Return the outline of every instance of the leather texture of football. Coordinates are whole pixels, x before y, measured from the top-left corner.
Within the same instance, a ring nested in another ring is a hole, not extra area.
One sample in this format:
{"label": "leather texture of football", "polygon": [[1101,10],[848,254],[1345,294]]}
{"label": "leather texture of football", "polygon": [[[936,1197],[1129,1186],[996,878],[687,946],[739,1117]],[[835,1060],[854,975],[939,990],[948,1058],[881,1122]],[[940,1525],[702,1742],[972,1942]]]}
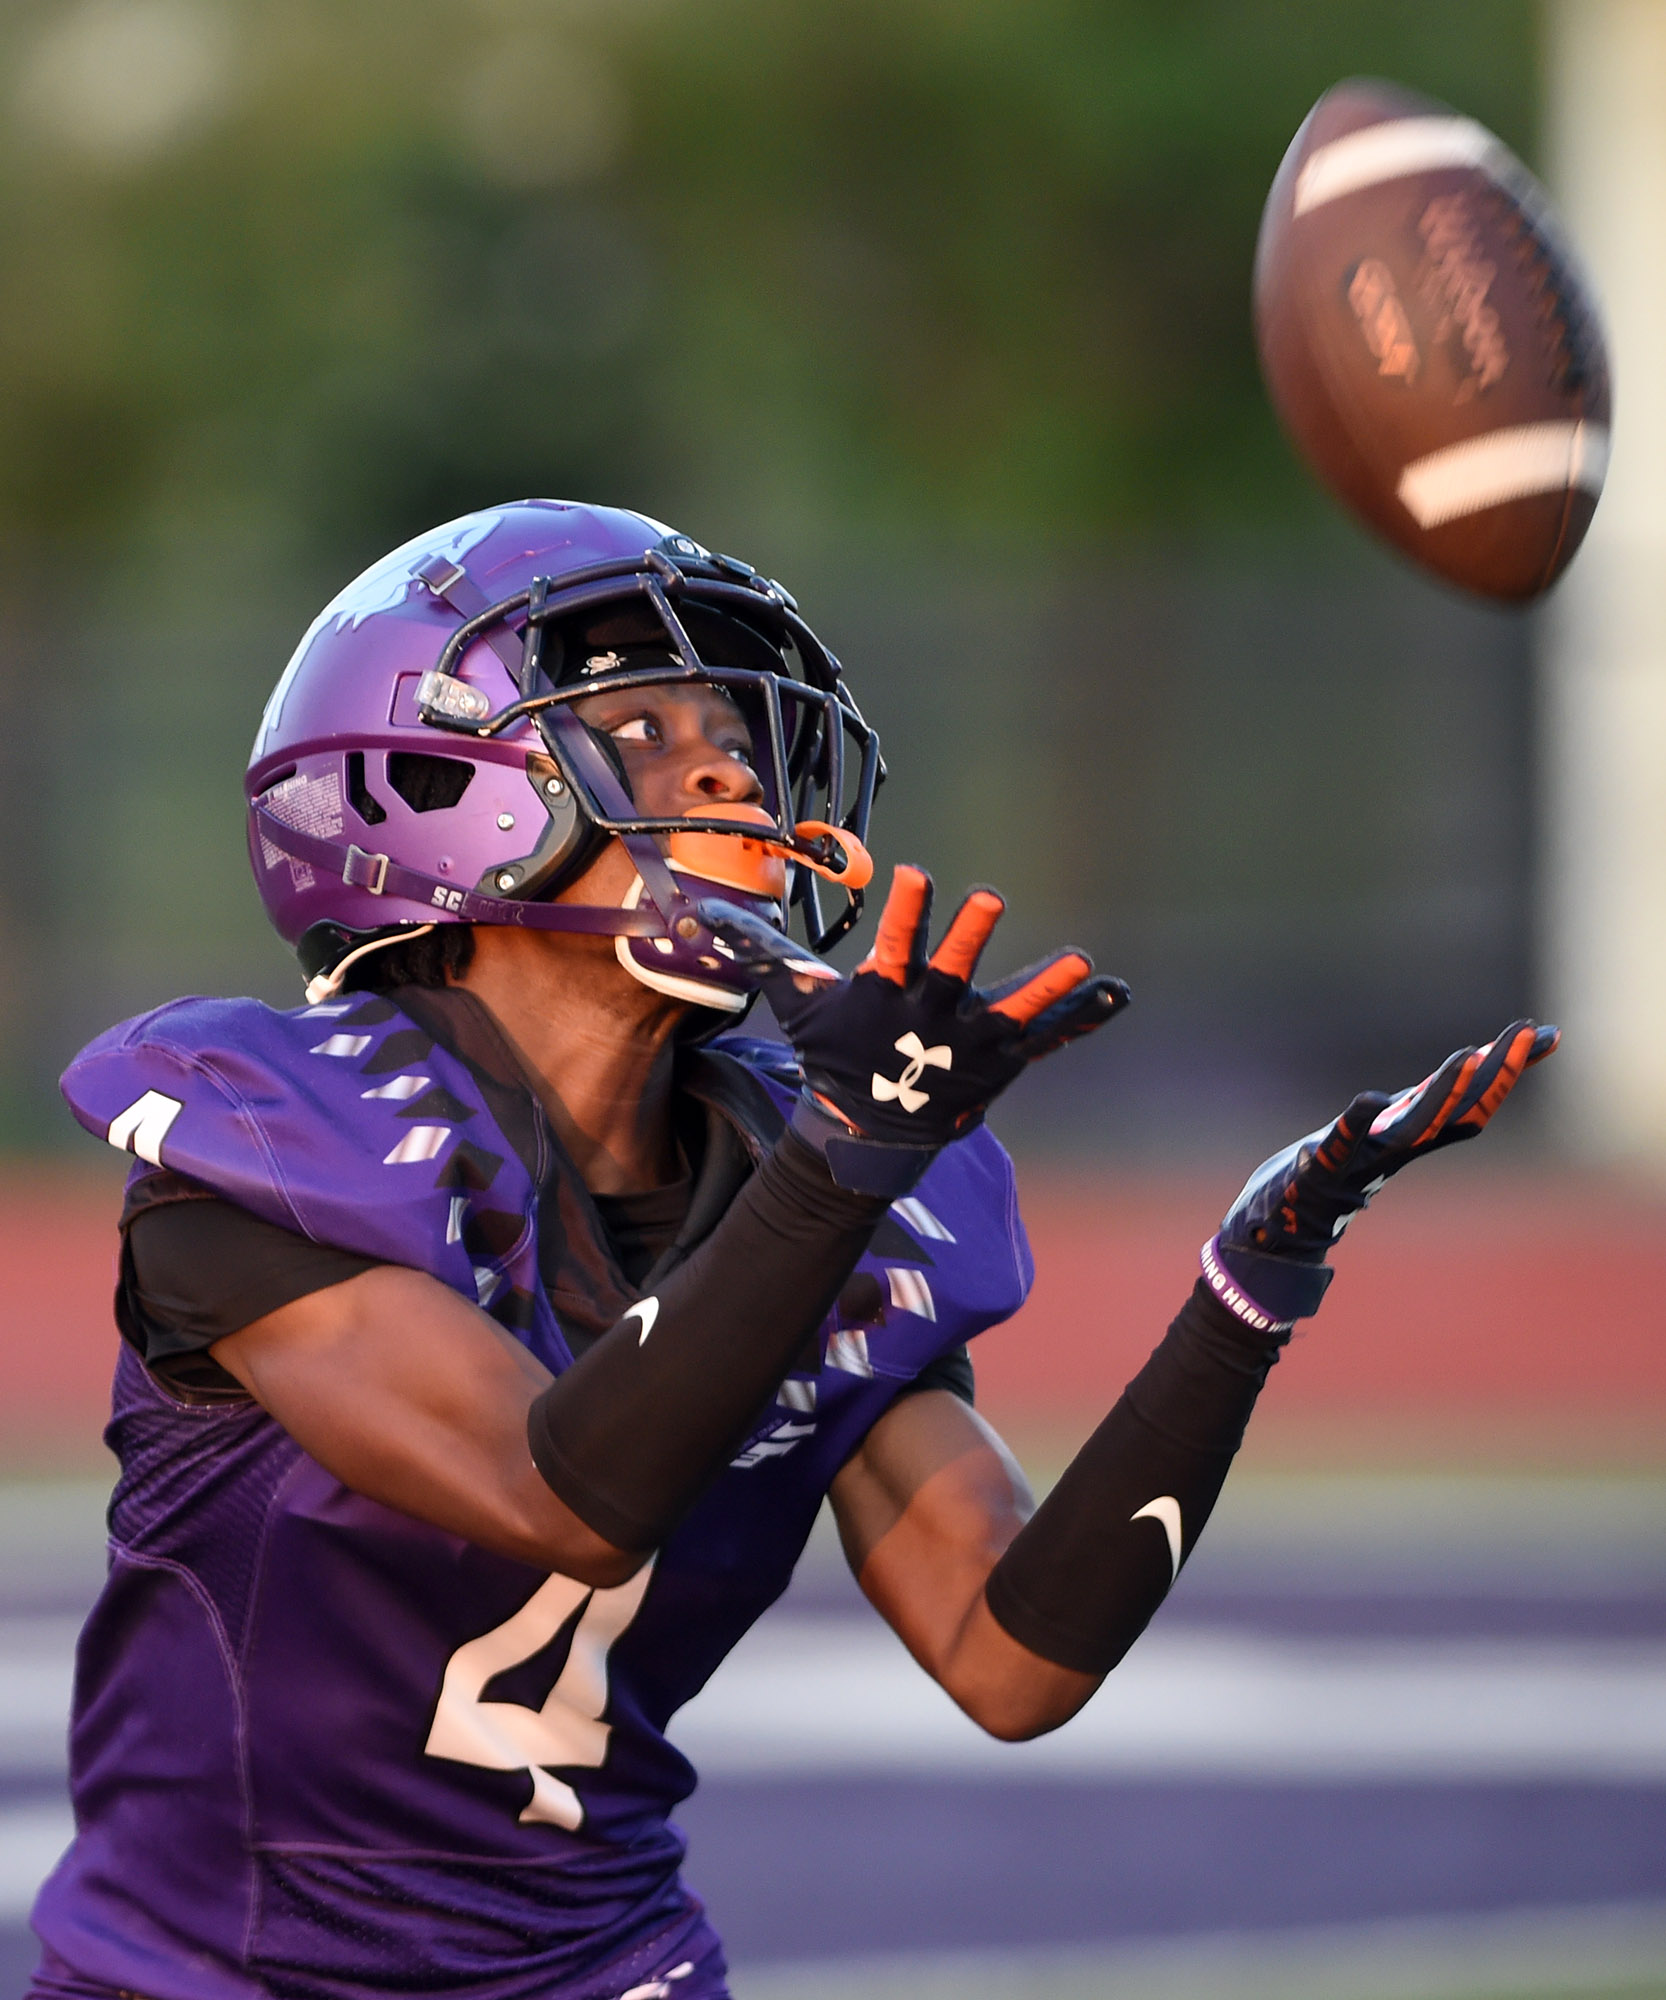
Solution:
{"label": "leather texture of football", "polygon": [[1295,444],[1322,484],[1393,545],[1446,580],[1495,599],[1527,601],[1550,587],[1579,547],[1599,497],[1609,455],[1610,391],[1605,343],[1595,298],[1540,185],[1490,131],[1444,106],[1385,82],[1350,79],[1321,97],[1291,144],[1268,197],[1258,242],[1254,291],[1257,340],[1270,397]]}

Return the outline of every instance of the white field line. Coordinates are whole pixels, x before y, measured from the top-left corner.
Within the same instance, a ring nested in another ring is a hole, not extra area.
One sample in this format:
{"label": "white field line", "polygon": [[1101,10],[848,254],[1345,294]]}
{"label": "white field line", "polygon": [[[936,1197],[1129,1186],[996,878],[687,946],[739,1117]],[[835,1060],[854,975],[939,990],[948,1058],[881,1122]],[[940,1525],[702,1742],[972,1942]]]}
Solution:
{"label": "white field line", "polygon": [[805,1620],[766,1625],[749,1637],[671,1728],[676,1741],[706,1776],[865,1773],[1073,1780],[1124,1775],[1316,1780],[1569,1778],[1666,1781],[1666,1645],[1656,1643],[1296,1642],[1235,1635],[1148,1635],[1077,1718],[1049,1737],[1021,1746],[994,1742],[963,1717],[882,1628]]}
{"label": "white field line", "polygon": [[14,1923],[26,1918],[39,1886],[69,1843],[73,1828],[68,1804],[44,1802],[0,1809],[0,1922]]}
{"label": "white field line", "polygon": [[42,1774],[62,1770],[66,1763],[66,1732],[70,1701],[74,1646],[79,1621],[62,1617],[0,1618],[0,1774]]}

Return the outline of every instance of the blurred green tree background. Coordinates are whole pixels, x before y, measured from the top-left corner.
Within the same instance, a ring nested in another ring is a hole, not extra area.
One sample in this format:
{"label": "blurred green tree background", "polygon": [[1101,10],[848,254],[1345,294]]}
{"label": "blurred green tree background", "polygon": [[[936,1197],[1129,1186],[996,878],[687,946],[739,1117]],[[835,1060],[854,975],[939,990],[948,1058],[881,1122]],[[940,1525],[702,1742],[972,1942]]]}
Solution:
{"label": "blurred green tree background", "polygon": [[[1246,300],[1263,192],[1307,105],[1343,74],[1384,73],[1462,106],[1534,157],[1536,28],[1527,0],[1098,0],[35,0],[0,20],[0,671],[7,854],[0,1138],[16,1147],[64,1133],[50,1078],[79,1039],[183,988],[294,990],[246,879],[238,777],[260,703],[311,612],[363,563],[430,523],[518,492],[636,505],[784,575],[837,649],[888,743],[887,854],[905,844],[952,883],[983,874],[1014,895],[1013,950],[1071,931],[1134,979],[1143,1005],[1122,1035],[1129,1144],[1182,1093],[1201,1146],[1236,1113],[1329,1087],[1349,1063],[1388,1061],[1523,995],[1529,955],[1530,729],[1522,621],[1457,604],[1363,547],[1292,461],[1258,387]],[[1081,1072],[1032,1117],[1062,1144],[1078,1136]]]}

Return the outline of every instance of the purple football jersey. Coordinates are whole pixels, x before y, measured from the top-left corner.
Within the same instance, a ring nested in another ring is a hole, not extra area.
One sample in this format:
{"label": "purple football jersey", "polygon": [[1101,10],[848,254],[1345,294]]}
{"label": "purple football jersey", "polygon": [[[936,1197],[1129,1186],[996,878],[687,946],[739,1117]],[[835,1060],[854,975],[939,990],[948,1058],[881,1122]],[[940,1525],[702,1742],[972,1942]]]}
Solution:
{"label": "purple football jersey", "polygon": [[[943,1152],[914,1194],[896,1203],[846,1300],[824,1324],[819,1348],[647,1568],[621,1587],[597,1590],[499,1556],[351,1492],[250,1401],[180,1402],[124,1351],[108,1437],[122,1468],[111,1511],[111,1572],[79,1647],[70,1754],[78,1836],[38,1900],[34,1924],[51,1952],[85,1980],[165,2000],[432,1994],[479,2000],[613,2000],[628,1991],[706,2000],[725,1991],[721,1948],[679,1872],[684,1843],[668,1817],[696,1780],[665,1728],[787,1583],[831,1480],[877,1417],[927,1363],[1015,1310],[1032,1272],[1008,1159],[983,1130]],[[572,1357],[537,1275],[536,1187],[466,1066],[384,999],[359,996],[282,1014],[251,1001],[182,1000],[100,1037],[65,1074],[64,1093],[85,1128],[314,1240],[427,1271],[492,1313],[554,1373]],[[750,1065],[784,1110],[792,1088],[755,1059]]]}

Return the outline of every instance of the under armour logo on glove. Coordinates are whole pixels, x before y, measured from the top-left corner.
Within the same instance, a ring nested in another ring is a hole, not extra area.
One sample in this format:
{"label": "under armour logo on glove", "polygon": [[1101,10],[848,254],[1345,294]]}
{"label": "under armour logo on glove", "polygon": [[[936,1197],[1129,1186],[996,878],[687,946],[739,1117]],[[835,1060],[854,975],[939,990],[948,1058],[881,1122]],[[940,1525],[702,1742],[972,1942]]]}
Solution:
{"label": "under armour logo on glove", "polygon": [[[799,1056],[810,1095],[844,1139],[927,1152],[980,1124],[992,1100],[1033,1060],[1110,1019],[1128,1000],[1128,989],[1118,980],[1091,977],[1092,963],[1080,950],[1065,950],[987,990],[970,984],[979,958],[1004,908],[1002,898],[987,889],[971,892],[952,919],[935,951],[927,956],[932,884],[923,869],[898,866],[871,953],[850,979],[803,977],[804,949],[738,906],[703,900],[697,914],[748,965],[764,971],[763,991]],[[898,1053],[906,1059],[900,1075],[889,1077]],[[815,1137],[795,1118],[801,1136]]]}
{"label": "under armour logo on glove", "polygon": [[908,1059],[901,1076],[894,1082],[876,1071],[871,1080],[872,1097],[879,1102],[899,1102],[906,1113],[915,1113],[929,1102],[929,1093],[917,1087],[926,1066],[948,1070],[953,1066],[952,1051],[945,1044],[927,1049],[915,1032],[909,1031],[896,1040],[895,1049]]}

